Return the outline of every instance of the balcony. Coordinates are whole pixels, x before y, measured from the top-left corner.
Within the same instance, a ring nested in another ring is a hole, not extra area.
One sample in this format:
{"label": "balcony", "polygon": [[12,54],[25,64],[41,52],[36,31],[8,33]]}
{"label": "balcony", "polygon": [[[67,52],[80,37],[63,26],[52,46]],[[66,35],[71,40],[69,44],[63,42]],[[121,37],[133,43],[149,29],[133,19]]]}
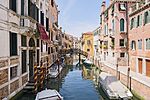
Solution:
{"label": "balcony", "polygon": [[120,34],[126,34],[128,33],[124,31],[120,31]]}

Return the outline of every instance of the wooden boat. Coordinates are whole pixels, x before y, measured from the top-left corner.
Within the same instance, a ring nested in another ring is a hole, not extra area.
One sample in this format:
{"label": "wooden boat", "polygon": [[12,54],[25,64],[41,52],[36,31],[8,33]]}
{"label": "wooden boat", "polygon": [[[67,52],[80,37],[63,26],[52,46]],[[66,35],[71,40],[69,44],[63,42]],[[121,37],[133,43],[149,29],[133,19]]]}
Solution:
{"label": "wooden boat", "polygon": [[99,79],[100,85],[106,94],[109,98],[110,99],[120,99],[127,100],[132,98],[133,96],[132,94],[126,86],[124,85],[118,80],[117,79],[116,77],[104,72],[101,72],[100,77],[99,75],[100,81]]}
{"label": "wooden boat", "polygon": [[44,90],[40,92],[37,93],[35,100],[63,100],[63,97],[55,90],[48,89]]}

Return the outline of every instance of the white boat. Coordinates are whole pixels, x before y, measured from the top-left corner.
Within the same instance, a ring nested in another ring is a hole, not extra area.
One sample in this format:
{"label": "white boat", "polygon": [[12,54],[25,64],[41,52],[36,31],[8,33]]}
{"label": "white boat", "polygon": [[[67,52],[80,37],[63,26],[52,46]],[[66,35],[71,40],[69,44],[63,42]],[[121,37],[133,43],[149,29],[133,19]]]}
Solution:
{"label": "white boat", "polygon": [[60,64],[59,67],[59,72],[58,70],[58,66],[52,67],[50,68],[49,73],[49,77],[52,78],[56,78],[61,72],[63,68]]}
{"label": "white boat", "polygon": [[117,79],[116,77],[104,72],[101,72],[100,77],[100,82],[99,80],[100,84],[100,85],[106,94],[109,98],[110,99],[120,99],[127,100],[132,98],[134,96],[132,94],[126,86],[124,85],[118,80]]}
{"label": "white boat", "polygon": [[93,66],[93,62],[91,62],[91,61],[86,59],[83,63],[84,64],[86,68],[91,68],[92,64]]}
{"label": "white boat", "polygon": [[63,100],[63,97],[55,90],[48,89],[44,90],[40,92],[37,93],[35,100]]}

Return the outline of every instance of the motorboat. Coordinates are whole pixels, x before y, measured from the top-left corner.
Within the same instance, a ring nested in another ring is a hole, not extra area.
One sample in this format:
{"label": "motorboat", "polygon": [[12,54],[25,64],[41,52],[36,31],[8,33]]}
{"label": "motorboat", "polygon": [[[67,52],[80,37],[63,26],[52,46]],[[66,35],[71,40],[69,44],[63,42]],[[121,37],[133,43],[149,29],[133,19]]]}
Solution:
{"label": "motorboat", "polygon": [[118,99],[127,100],[132,98],[133,96],[129,89],[118,80],[117,79],[115,76],[113,76],[110,74],[103,72],[102,71],[99,77],[100,80],[99,81],[100,85],[106,94],[109,98],[110,99]]}
{"label": "motorboat", "polygon": [[42,91],[37,93],[35,100],[63,100],[63,98],[56,90],[46,89]]}

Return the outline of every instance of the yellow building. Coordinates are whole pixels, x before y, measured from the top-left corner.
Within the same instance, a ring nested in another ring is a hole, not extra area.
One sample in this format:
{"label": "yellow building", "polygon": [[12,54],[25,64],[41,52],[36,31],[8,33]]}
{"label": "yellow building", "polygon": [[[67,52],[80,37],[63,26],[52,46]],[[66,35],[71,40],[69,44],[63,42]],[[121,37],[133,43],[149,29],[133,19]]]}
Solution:
{"label": "yellow building", "polygon": [[90,58],[93,58],[94,56],[94,52],[93,41],[94,37],[92,32],[86,32],[88,33],[83,33],[82,36],[82,45],[81,43],[82,47],[82,50],[88,53]]}

